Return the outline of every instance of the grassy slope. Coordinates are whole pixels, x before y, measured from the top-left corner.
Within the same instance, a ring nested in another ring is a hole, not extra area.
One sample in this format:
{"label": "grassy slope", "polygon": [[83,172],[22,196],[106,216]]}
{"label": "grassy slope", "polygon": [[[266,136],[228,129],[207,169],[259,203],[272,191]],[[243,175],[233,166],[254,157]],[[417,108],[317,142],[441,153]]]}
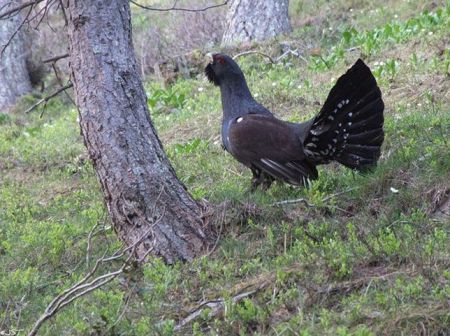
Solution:
{"label": "grassy slope", "polygon": [[[172,334],[174,325],[203,301],[225,298],[226,310],[212,317],[206,308],[181,334],[351,335],[448,333],[450,285],[450,222],[435,211],[450,188],[449,34],[450,8],[424,1],[419,10],[413,2],[391,1],[382,5],[365,2],[337,1],[332,4],[319,2],[322,12],[313,23],[295,31],[292,43],[304,48],[313,47],[321,37],[321,58],[304,53],[304,59],[288,58],[276,65],[267,64],[256,55],[239,59],[257,98],[286,120],[302,120],[315,114],[337,77],[362,54],[378,78],[386,104],[386,139],[380,164],[376,171],[366,176],[359,176],[339,166],[331,165],[321,168],[320,177],[308,190],[276,185],[267,193],[246,194],[251,174],[222,151],[219,144],[220,102],[218,90],[208,85],[204,79],[179,81],[173,88],[188,97],[182,104],[169,97],[166,104],[180,107],[168,114],[160,113],[153,118],[178,174],[195,196],[217,205],[209,218],[220,234],[220,241],[212,254],[187,265],[166,266],[157,260],[74,303],[43,326],[42,335],[118,334],[123,335]],[[0,330],[25,333],[55,295],[79,280],[105,250],[111,253],[119,246],[106,215],[93,169],[87,161],[73,110],[54,100],[41,118],[18,113],[9,118],[2,115],[0,119]],[[309,22],[316,10],[312,1],[294,2],[292,17],[298,22]],[[87,237],[96,224],[91,240],[90,262],[86,261]],[[246,299],[234,304],[232,297],[241,293],[249,294]],[[307,201],[281,205],[273,203],[300,198]],[[110,264],[99,272],[114,270],[117,265]],[[432,14],[420,14],[425,9],[432,10]]]}

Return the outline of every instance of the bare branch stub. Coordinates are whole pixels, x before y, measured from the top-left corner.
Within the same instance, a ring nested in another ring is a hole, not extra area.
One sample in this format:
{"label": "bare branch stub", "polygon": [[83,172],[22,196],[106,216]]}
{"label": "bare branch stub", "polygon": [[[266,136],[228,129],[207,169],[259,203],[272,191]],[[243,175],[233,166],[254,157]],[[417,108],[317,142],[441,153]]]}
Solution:
{"label": "bare branch stub", "polygon": [[164,12],[165,11],[175,11],[196,12],[202,12],[207,10],[224,6],[228,4],[229,0],[227,0],[220,4],[207,6],[202,8],[188,8],[176,7],[176,5],[178,1],[174,1],[174,3],[171,7],[163,8],[157,8],[144,5],[141,4],[133,0],[130,0],[130,2],[138,7],[148,10]]}
{"label": "bare branch stub", "polygon": [[25,111],[25,113],[29,113],[30,112],[43,103],[46,103],[51,99],[56,96],[60,93],[72,87],[74,85],[71,83],[69,83],[64,86],[60,88],[48,96],[45,97],[40,100]]}
{"label": "bare branch stub", "polygon": [[65,54],[56,56],[43,60],[42,63],[49,63],[56,62],[61,59],[69,57],[69,54],[67,53]]}

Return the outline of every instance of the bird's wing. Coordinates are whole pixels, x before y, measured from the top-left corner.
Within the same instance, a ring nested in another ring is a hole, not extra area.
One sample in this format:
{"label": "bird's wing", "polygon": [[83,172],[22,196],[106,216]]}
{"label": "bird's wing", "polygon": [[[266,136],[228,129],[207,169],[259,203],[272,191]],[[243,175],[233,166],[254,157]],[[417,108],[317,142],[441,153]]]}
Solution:
{"label": "bird's wing", "polygon": [[307,161],[304,153],[302,144],[299,140],[294,128],[289,124],[270,116],[254,114],[248,114],[234,119],[230,124],[227,141],[229,142],[231,154],[239,161],[249,167],[255,167],[265,172],[275,178],[296,185],[304,184],[305,178],[317,179],[317,171],[314,165]]}

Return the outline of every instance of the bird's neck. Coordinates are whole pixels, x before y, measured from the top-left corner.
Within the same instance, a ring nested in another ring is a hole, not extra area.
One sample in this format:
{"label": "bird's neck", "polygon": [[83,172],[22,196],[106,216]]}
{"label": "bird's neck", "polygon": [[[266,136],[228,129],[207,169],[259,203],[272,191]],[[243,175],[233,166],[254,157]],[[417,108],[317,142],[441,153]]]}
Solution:
{"label": "bird's neck", "polygon": [[226,120],[250,113],[251,108],[257,103],[253,98],[247,85],[246,81],[241,79],[230,79],[222,82],[220,86],[224,120]]}

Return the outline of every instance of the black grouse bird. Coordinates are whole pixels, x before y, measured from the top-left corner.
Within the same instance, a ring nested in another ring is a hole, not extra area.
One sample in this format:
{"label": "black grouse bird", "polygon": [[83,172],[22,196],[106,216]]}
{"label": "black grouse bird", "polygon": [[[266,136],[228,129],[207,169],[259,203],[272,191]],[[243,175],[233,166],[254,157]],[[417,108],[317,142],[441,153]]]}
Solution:
{"label": "black grouse bird", "polygon": [[293,185],[304,185],[308,179],[316,179],[318,175],[316,166],[334,160],[352,169],[363,171],[375,166],[380,155],[380,148],[384,139],[383,124],[384,119],[383,115],[384,105],[379,87],[368,66],[360,59],[340,78],[330,92],[320,112],[311,120],[301,123],[286,122],[278,119],[266,108],[253,99],[243,73],[233,58],[223,54],[213,54],[211,63],[205,67],[205,73],[209,81],[220,87],[223,111],[222,138],[224,148],[240,162],[251,169],[253,174],[252,191],[261,184],[265,189],[269,187],[274,179],[283,181]]}

